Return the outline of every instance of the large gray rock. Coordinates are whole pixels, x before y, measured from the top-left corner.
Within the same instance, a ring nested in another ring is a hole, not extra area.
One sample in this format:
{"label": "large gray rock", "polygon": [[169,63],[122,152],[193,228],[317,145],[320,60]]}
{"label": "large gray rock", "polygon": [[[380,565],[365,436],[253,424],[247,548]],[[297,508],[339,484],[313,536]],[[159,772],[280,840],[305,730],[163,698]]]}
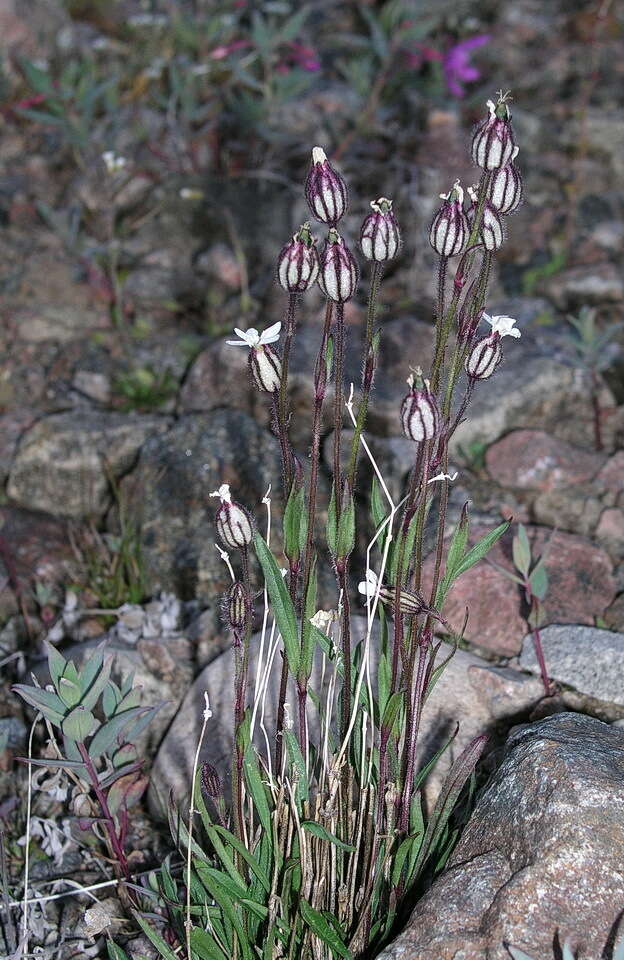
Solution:
{"label": "large gray rock", "polygon": [[[432,803],[451,763],[472,738],[486,731],[503,736],[517,716],[526,715],[542,696],[541,683],[536,679],[525,677],[511,669],[493,667],[471,653],[458,650],[442,675],[428,700],[421,724],[420,741],[420,765],[424,764],[449,737],[460,722],[459,734],[427,782],[426,801]],[[199,760],[212,762],[228,781],[233,745],[232,725],[233,707],[233,651],[230,647],[202,671],[189,691],[161,745],[153,766],[150,790],[150,805],[161,816],[171,788],[178,798],[184,798],[188,792],[193,761],[202,723],[204,692],[208,692],[213,715]],[[270,744],[273,740],[278,698],[280,664],[276,656],[269,680],[265,702],[264,722]],[[260,635],[254,635],[250,651],[250,677],[255,678],[259,673]],[[353,637],[359,639],[365,634],[365,619],[354,616],[352,623]],[[311,680],[312,689],[319,690],[321,679],[321,666],[317,659]],[[318,735],[316,711],[310,708],[309,721],[312,740]],[[373,636],[371,658],[373,672],[377,662],[377,645]],[[294,715],[297,694],[291,689],[288,698]],[[263,736],[257,731],[256,741],[264,753],[266,746]],[[448,655],[449,647],[439,654],[439,662]]]}
{"label": "large gray rock", "polygon": [[[624,634],[585,625],[551,625],[540,631],[545,658],[550,677],[594,699],[624,707]],[[535,674],[540,674],[535,652],[532,635],[527,635],[524,640],[519,662],[521,668]]]}
{"label": "large gray rock", "polygon": [[279,531],[281,460],[277,440],[246,414],[238,410],[219,409],[208,415],[185,415],[166,433],[152,436],[143,446],[136,470],[128,480],[142,492],[142,554],[151,591],[170,590],[183,599],[199,597],[211,602],[228,587],[227,570],[216,549],[216,534],[213,520],[218,501],[209,495],[223,483],[230,483],[233,498],[247,507],[255,516],[263,530],[266,513],[261,501],[270,484],[276,492],[273,499],[274,520]]}
{"label": "large gray rock", "polygon": [[148,436],[161,432],[167,428],[169,421],[158,417],[83,410],[52,415],[37,422],[22,436],[11,470],[8,483],[8,495],[17,505],[75,519],[102,516],[110,506],[110,478],[117,480],[133,466],[141,446]]}
{"label": "large gray rock", "polygon": [[624,732],[589,717],[567,712],[517,729],[509,739],[501,766],[485,788],[444,873],[416,907],[404,932],[378,957],[383,960],[509,960],[506,942],[520,948],[537,960],[553,957],[553,942],[569,940],[576,960],[594,960],[605,955],[618,928],[624,894],[621,854],[624,843]]}

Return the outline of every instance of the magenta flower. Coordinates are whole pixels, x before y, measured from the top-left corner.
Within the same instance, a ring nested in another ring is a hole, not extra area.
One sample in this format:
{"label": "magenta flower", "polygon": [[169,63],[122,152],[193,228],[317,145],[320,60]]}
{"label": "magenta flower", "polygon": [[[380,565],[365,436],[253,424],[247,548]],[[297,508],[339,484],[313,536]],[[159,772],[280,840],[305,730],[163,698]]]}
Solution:
{"label": "magenta flower", "polygon": [[470,55],[472,51],[487,44],[490,39],[490,35],[484,34],[474,36],[451,47],[443,57],[442,66],[447,87],[453,95],[462,98],[465,94],[465,89],[463,85],[478,80],[481,76],[480,72],[470,61]]}

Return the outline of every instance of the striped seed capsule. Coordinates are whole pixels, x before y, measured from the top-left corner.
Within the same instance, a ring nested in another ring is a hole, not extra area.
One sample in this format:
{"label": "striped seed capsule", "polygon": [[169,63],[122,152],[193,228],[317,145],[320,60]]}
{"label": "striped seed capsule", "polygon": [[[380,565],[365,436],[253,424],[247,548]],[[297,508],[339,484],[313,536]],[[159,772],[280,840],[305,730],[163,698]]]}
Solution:
{"label": "striped seed capsule", "polygon": [[465,368],[468,375],[472,380],[481,380],[489,378],[493,374],[503,357],[501,339],[499,333],[493,333],[478,341],[465,361]]}
{"label": "striped seed capsule", "polygon": [[323,251],[320,257],[320,268],[318,282],[325,296],[337,303],[344,303],[354,295],[358,280],[358,270],[356,262],[352,254],[336,230],[331,227]]}
{"label": "striped seed capsule", "polygon": [[271,393],[279,390],[282,373],[281,359],[275,350],[270,345],[265,345],[254,347],[250,350],[248,361],[249,367],[254,381],[259,390]]}
{"label": "striped seed capsule", "polygon": [[251,516],[245,508],[231,500],[229,484],[222,484],[220,488],[212,493],[210,497],[219,497],[221,503],[215,514],[215,522],[218,535],[226,546],[241,549],[249,545],[253,538],[253,521]]}
{"label": "striped seed capsule", "polygon": [[403,431],[406,437],[416,442],[420,442],[434,438],[441,432],[441,416],[436,398],[429,388],[429,381],[424,381],[423,387],[415,387],[415,377],[411,374],[407,381],[410,387],[410,391],[403,400],[401,408],[401,420]]}
{"label": "striped seed capsule", "polygon": [[400,232],[396,218],[392,210],[392,200],[382,197],[377,200],[370,202],[373,212],[366,217],[362,225],[360,233],[360,243],[363,254],[367,259],[379,262],[383,262],[393,259],[398,253],[401,242]]}
{"label": "striped seed capsule", "polygon": [[319,261],[314,239],[311,234],[308,223],[304,223],[289,243],[284,246],[279,256],[277,271],[278,280],[283,289],[290,293],[301,293],[307,291],[317,280],[319,269]]}
{"label": "striped seed capsule", "polygon": [[518,148],[515,146],[511,162],[493,173],[488,193],[490,204],[501,214],[508,215],[517,209],[521,201],[523,193],[523,185],[521,175],[513,161],[518,153]]}
{"label": "striped seed capsule", "polygon": [[448,193],[439,195],[444,202],[434,217],[430,227],[429,236],[430,243],[433,248],[440,256],[447,257],[458,255],[464,250],[468,240],[470,231],[467,217],[463,209],[464,191],[457,180],[453,187]]}
{"label": "striped seed capsule", "polygon": [[330,164],[323,149],[317,146],[312,149],[312,162],[305,182],[305,196],[313,216],[318,220],[334,227],[344,214],[346,210],[348,197],[346,183]]}
{"label": "striped seed capsule", "polygon": [[511,160],[515,146],[514,136],[511,124],[511,115],[505,95],[500,95],[496,104],[490,99],[487,103],[489,115],[477,128],[473,136],[472,145],[472,157],[475,164],[485,170],[490,171],[506,166]]}

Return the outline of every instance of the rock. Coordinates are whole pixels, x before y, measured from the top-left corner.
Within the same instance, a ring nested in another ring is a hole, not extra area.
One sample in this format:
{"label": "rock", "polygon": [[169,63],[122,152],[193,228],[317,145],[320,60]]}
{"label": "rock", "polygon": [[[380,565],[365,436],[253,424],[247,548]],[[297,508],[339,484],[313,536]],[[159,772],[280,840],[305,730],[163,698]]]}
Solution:
{"label": "rock", "polygon": [[486,466],[491,477],[502,486],[526,490],[548,491],[564,486],[569,486],[589,480],[598,473],[604,462],[603,457],[571,445],[542,431],[534,430],[516,430],[508,434],[488,449],[486,456]]}
{"label": "rock", "polygon": [[[573,625],[551,625],[540,631],[549,677],[595,699],[624,707],[624,634],[589,626]],[[540,674],[531,634],[524,638],[519,664],[522,669]]]}
{"label": "rock", "polygon": [[614,454],[609,458],[595,478],[595,486],[602,492],[610,492],[615,499],[624,492],[624,451],[620,450]]}
{"label": "rock", "polygon": [[148,436],[164,431],[169,424],[167,420],[153,416],[140,416],[94,411],[76,411],[53,415],[40,420],[22,438],[10,474],[8,486],[9,497],[19,505],[73,518],[103,515],[110,504],[109,479],[117,480],[132,467],[141,446]]}
{"label": "rock", "polygon": [[595,530],[595,538],[604,546],[615,559],[621,558],[624,552],[624,511],[614,507],[605,509],[600,517],[598,524]]}
{"label": "rock", "polygon": [[[543,554],[549,580],[548,592],[544,602],[548,622],[593,624],[595,616],[602,616],[616,592],[611,562],[606,552],[583,537],[529,525],[527,529],[534,559]],[[502,656],[512,656],[520,652],[523,637],[526,633],[523,599],[519,588],[491,565],[483,561],[458,578],[450,591],[443,611],[453,630],[460,631],[468,607],[469,619],[465,636],[470,643]],[[512,527],[491,550],[487,558],[511,571],[511,542],[514,531]],[[433,556],[425,560],[424,583],[430,583],[433,566]],[[487,533],[484,528],[476,528],[472,535],[475,541]]]}
{"label": "rock", "polygon": [[[199,596],[212,604],[228,586],[229,579],[226,568],[218,554],[213,519],[216,502],[209,495],[223,483],[230,483],[233,497],[251,509],[263,530],[265,514],[261,501],[271,483],[277,490],[281,473],[279,447],[274,437],[257,425],[248,415],[236,410],[216,410],[208,417],[197,414],[183,416],[168,432],[153,435],[143,446],[136,470],[127,480],[142,491],[142,555],[151,592],[168,589],[184,600]],[[279,495],[273,501],[274,529],[279,529]]]}
{"label": "rock", "polygon": [[[426,797],[428,803],[433,802],[451,762],[473,737],[487,730],[498,736],[506,731],[517,716],[527,715],[542,695],[541,683],[533,678],[529,681],[515,670],[490,666],[472,653],[457,651],[434,688],[423,715],[420,736],[420,766],[424,765],[452,734],[458,720],[460,724],[459,734],[427,782]],[[149,798],[152,809],[161,816],[171,787],[179,800],[187,795],[191,769],[200,731],[204,706],[204,691],[208,691],[213,718],[202,749],[201,761],[211,761],[228,781],[232,753],[233,653],[231,646],[203,670],[190,690],[162,743],[153,766]],[[264,720],[270,743],[275,722],[279,684],[279,670],[276,659],[270,676],[265,704]],[[254,635],[250,651],[250,678],[258,675],[260,635]],[[352,619],[354,637],[363,637],[366,622],[361,616]],[[317,661],[312,675],[311,686],[318,691],[321,667]],[[318,735],[316,712],[311,710],[309,720],[312,739]],[[377,661],[376,643],[372,642],[371,657],[373,671]],[[292,704],[296,702],[296,694],[291,690],[288,700]],[[439,654],[438,663],[450,652],[450,648]],[[261,750],[266,750],[264,739],[258,739]]]}
{"label": "rock", "polygon": [[573,309],[582,305],[602,305],[606,303],[620,303],[624,298],[624,282],[619,271],[614,264],[605,263],[595,265],[574,267],[557,274],[546,285],[546,293],[559,309],[564,310]]}
{"label": "rock", "polygon": [[624,593],[620,593],[604,613],[604,621],[607,627],[611,630],[624,632]]}
{"label": "rock", "polygon": [[553,943],[568,939],[576,960],[595,960],[604,953],[618,925],[624,892],[624,878],[621,871],[621,851],[624,840],[624,732],[586,716],[566,712],[517,729],[508,740],[501,765],[483,791],[444,873],[418,903],[403,933],[379,955],[379,960],[504,960],[510,957],[505,944],[516,946],[536,960],[553,956]]}
{"label": "rock", "polygon": [[4,483],[9,474],[11,466],[20,438],[25,431],[30,428],[37,418],[37,413],[33,409],[12,409],[0,415],[0,483]]}
{"label": "rock", "polygon": [[565,487],[544,492],[537,496],[532,506],[532,519],[537,523],[588,536],[592,535],[600,516],[602,508],[600,501],[584,487]]}
{"label": "rock", "polygon": [[[510,431],[522,428],[539,429],[575,445],[591,449],[593,442],[593,427],[589,376],[577,366],[568,330],[561,324],[542,326],[537,321],[547,308],[547,302],[537,299],[517,298],[492,306],[491,312],[511,315],[518,319],[522,335],[520,340],[504,341],[504,360],[491,378],[478,384],[464,422],[457,429],[450,443],[451,456],[456,456],[478,444],[490,444]],[[605,448],[610,449],[614,446],[615,432],[614,417],[605,422]],[[602,409],[614,407],[614,396],[606,386],[601,386],[600,401]]]}
{"label": "rock", "polygon": [[[70,544],[67,523],[48,515],[10,506],[2,506],[0,510],[0,579],[10,584],[13,574],[21,592],[21,596],[26,608],[33,609],[33,584],[39,584],[44,587],[71,581],[78,575],[75,566],[76,557]],[[12,586],[0,592],[0,622],[18,610],[18,599]]]}
{"label": "rock", "polygon": [[6,746],[12,749],[16,749],[23,750],[26,744],[28,735],[28,729],[22,719],[17,716],[7,716],[0,718],[0,752]]}

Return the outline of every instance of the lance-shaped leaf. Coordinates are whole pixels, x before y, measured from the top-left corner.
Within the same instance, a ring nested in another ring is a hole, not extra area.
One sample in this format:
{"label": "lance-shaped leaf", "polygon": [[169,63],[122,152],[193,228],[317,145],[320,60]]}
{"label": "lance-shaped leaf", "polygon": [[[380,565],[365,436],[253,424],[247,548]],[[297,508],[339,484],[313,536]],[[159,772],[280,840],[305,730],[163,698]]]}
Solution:
{"label": "lance-shaped leaf", "polygon": [[285,584],[273,555],[268,546],[260,534],[256,532],[254,536],[254,545],[255,551],[262,568],[271,603],[272,610],[283,641],[291,671],[296,674],[299,667],[299,647],[296,614]]}
{"label": "lance-shaped leaf", "polygon": [[72,710],[64,719],[62,725],[63,734],[69,739],[79,743],[83,743],[91,733],[96,722],[92,713],[83,706],[79,705]]}
{"label": "lance-shaped leaf", "polygon": [[293,486],[284,512],[283,527],[284,553],[291,560],[298,560],[305,542],[305,537],[307,526],[307,517],[305,509],[305,492],[303,486],[297,489]]}
{"label": "lance-shaped leaf", "polygon": [[340,937],[337,932],[324,915],[315,909],[306,900],[301,900],[300,905],[301,916],[308,927],[317,937],[331,949],[332,953],[347,960],[351,960],[352,954],[345,945],[343,938]]}
{"label": "lance-shaped leaf", "polygon": [[415,869],[417,876],[433,851],[445,828],[460,794],[466,782],[472,773],[489,740],[488,735],[481,735],[472,740],[453,764],[445,780],[425,832],[423,843],[418,856]]}
{"label": "lance-shaped leaf", "polygon": [[40,688],[22,684],[17,684],[12,687],[12,691],[20,696],[30,705],[43,714],[43,716],[56,726],[61,726],[63,719],[67,712],[67,709],[60,697],[54,693]]}
{"label": "lance-shaped leaf", "polygon": [[513,537],[512,546],[512,553],[514,564],[517,569],[523,576],[527,576],[531,563],[531,550],[526,529],[523,524],[519,523],[517,534]]}

